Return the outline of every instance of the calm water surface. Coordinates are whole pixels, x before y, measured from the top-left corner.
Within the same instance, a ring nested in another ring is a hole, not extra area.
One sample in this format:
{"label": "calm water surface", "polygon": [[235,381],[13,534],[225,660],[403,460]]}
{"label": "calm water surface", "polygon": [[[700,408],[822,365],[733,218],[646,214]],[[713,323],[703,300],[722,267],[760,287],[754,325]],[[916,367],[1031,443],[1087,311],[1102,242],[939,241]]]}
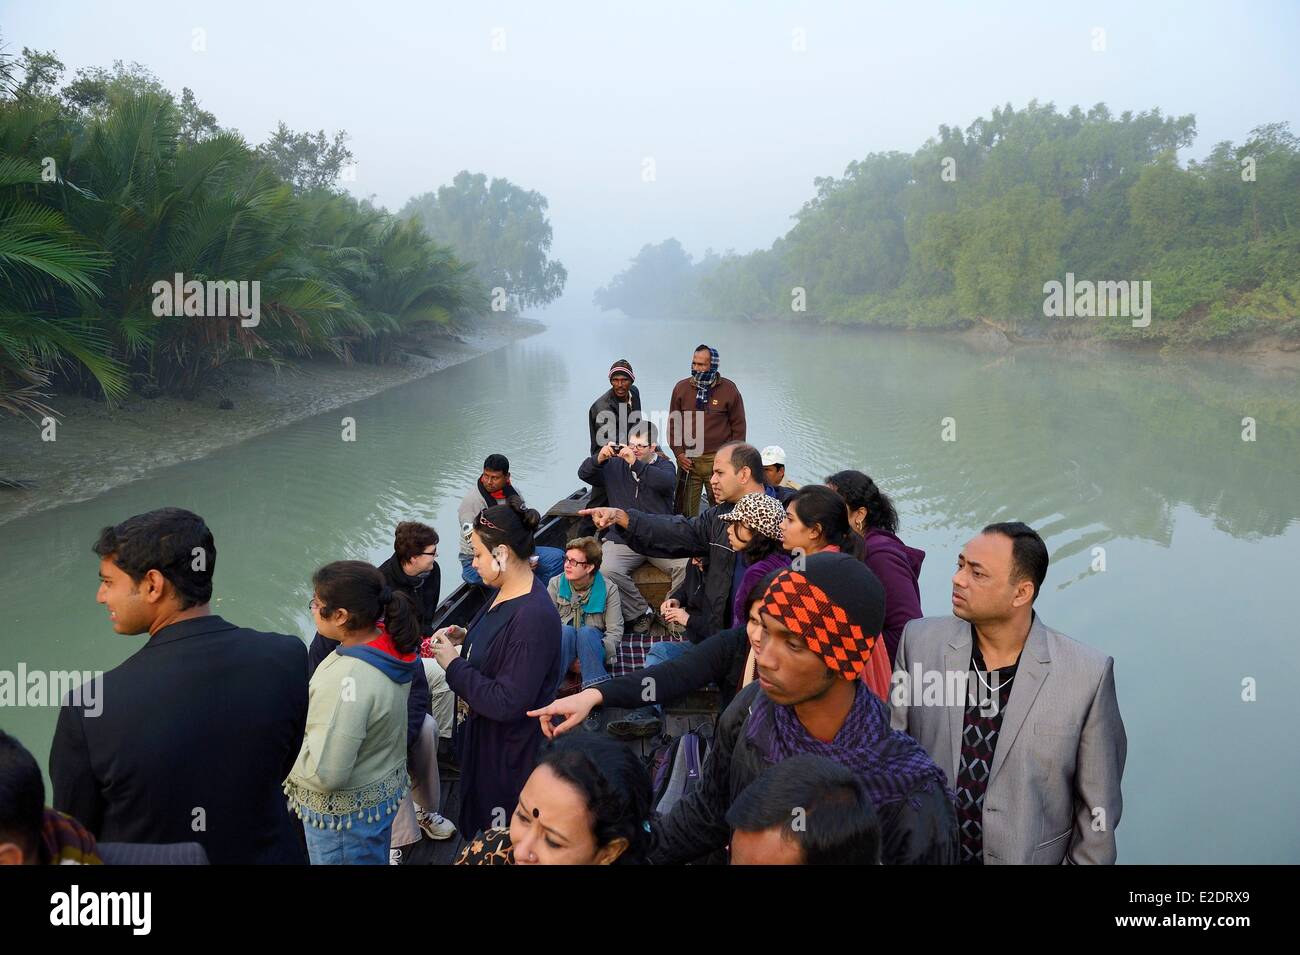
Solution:
{"label": "calm water surface", "polygon": [[[990,520],[1021,519],[1041,530],[1053,560],[1037,610],[1048,624],[1115,657],[1120,706],[1130,738],[1119,846],[1121,862],[1300,862],[1300,768],[1294,736],[1300,709],[1300,634],[1290,597],[1300,548],[1300,396],[1294,380],[1260,379],[1233,367],[1110,356],[1088,358],[1031,352],[1001,357],[975,353],[948,338],[670,324],[652,326],[615,320],[563,326],[427,378],[72,505],[0,526],[0,669],[108,669],[144,644],[145,637],[115,636],[95,598],[97,562],[88,549],[100,527],[165,504],[201,512],[214,530],[218,552],[215,611],[242,625],[309,635],[309,576],[321,564],[346,557],[380,561],[391,553],[391,529],[400,519],[422,519],[440,529],[444,596],[458,579],[456,506],[491,451],[508,454],[517,488],[540,510],[579,485],[575,472],[586,450],[585,414],[614,358],[631,359],[646,408],[664,408],[672,383],[688,374],[691,348],[701,340],[720,348],[723,374],[738,380],[745,398],[751,442],[784,446],[792,479],[806,484],[846,466],[866,470],[897,502],[905,541],[927,551],[921,582],[926,613],[948,613],[949,577],[961,544]],[[0,720],[45,762],[57,712],[54,708],[4,708]],[[1244,416],[1257,419],[1258,440],[1242,441]],[[345,415],[356,419],[356,442],[340,440]],[[955,419],[956,441],[942,441],[944,418]],[[1256,701],[1242,701],[1245,680],[1254,680]]]}

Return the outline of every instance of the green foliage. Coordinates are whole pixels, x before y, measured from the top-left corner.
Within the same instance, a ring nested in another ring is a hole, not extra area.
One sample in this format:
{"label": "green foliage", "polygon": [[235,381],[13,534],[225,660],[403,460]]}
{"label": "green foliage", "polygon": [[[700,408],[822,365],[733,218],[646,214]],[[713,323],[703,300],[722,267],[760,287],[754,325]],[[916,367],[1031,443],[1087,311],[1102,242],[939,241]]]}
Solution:
{"label": "green foliage", "polygon": [[347,147],[348,134],[343,131],[337,131],[331,141],[322,129],[314,133],[295,133],[280,121],[275,133],[267,142],[258,147],[258,154],[276,176],[291,184],[296,191],[334,190],[344,168],[352,162],[353,155]]}
{"label": "green foliage", "polygon": [[[706,273],[696,269],[668,271],[643,253],[598,296],[598,302],[634,314],[673,314],[675,303],[691,303],[686,315],[940,327],[984,320],[1003,328],[1045,326],[1043,285],[1072,271],[1078,281],[1152,281],[1152,325],[1144,330],[1113,319],[1052,319],[1054,329],[1071,335],[1067,320],[1089,334],[1189,341],[1218,340],[1261,329],[1293,336],[1298,325],[1293,283],[1300,272],[1300,143],[1285,123],[1261,126],[1239,147],[1219,142],[1204,161],[1179,165],[1174,156],[1195,139],[1194,117],[1164,117],[1159,110],[1114,116],[1104,104],[1065,112],[1032,101],[1022,110],[998,107],[963,130],[945,125],[913,154],[883,153],[850,163],[842,177],[815,179],[816,195],[802,207],[791,230],[767,249],[740,256],[728,254]],[[800,287],[806,295],[806,312],[791,309],[792,292]]]}
{"label": "green foliage", "polygon": [[553,232],[546,216],[547,199],[536,191],[524,190],[502,178],[493,178],[489,184],[485,175],[462,171],[454,177],[452,184],[410,199],[400,212],[401,218],[416,217],[434,240],[454,247],[462,258],[472,263],[478,280],[487,288],[503,288],[514,309],[547,305],[562,294],[568,273],[561,263],[549,258]]}
{"label": "green foliage", "polygon": [[[266,147],[253,151],[236,132],[224,131],[187,88],[179,102],[139,65],[80,71],[59,97],[54,93],[63,67],[53,55],[24,50],[21,84],[12,58],[0,57],[0,409],[13,413],[47,414],[48,388],[68,387],[116,401],[126,396],[133,374],[168,392],[192,396],[223,363],[237,357],[278,363],[287,357],[329,353],[343,359],[384,360],[397,340],[423,323],[445,323],[454,312],[483,312],[484,292],[452,249],[433,240],[417,225],[332,190],[340,168],[350,157],[341,134],[331,142],[281,129]],[[156,282],[171,283],[178,272],[188,281],[258,282],[260,305],[256,324],[244,325],[237,316],[155,315]]]}
{"label": "green foliage", "polygon": [[669,315],[705,315],[705,303],[698,293],[699,280],[718,265],[720,258],[710,251],[698,265],[674,238],[658,244],[644,246],[633,260],[628,270],[615,277],[608,287],[596,290],[593,302],[604,310],[619,309],[633,317],[659,317]]}

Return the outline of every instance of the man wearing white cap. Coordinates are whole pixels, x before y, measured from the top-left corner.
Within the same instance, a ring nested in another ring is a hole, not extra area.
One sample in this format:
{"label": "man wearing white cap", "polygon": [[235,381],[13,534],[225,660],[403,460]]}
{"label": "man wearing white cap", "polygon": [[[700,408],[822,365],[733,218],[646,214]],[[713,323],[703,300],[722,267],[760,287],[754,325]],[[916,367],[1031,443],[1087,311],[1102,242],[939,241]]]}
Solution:
{"label": "man wearing white cap", "polygon": [[772,445],[763,448],[761,452],[765,483],[769,487],[773,489],[775,497],[784,504],[800,486],[787,478],[785,470],[786,458],[786,453],[780,446]]}

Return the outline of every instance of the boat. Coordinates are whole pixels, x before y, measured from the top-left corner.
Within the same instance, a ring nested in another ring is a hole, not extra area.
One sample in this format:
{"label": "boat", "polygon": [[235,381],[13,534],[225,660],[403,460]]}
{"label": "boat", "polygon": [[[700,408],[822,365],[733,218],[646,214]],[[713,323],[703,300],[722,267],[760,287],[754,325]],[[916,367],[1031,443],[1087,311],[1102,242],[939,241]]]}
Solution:
{"label": "boat", "polygon": [[[708,687],[693,692],[665,707],[662,731],[650,737],[623,741],[649,763],[658,750],[688,731],[697,731],[709,736],[720,709],[720,694],[716,687]],[[584,486],[556,502],[545,513],[534,538],[535,544],[563,549],[567,541],[579,536],[582,519],[578,512],[587,505],[590,490]],[[462,582],[436,609],[432,625],[434,631],[450,625],[467,627],[489,598],[491,590],[481,585]],[[470,833],[457,833],[454,838],[440,842],[425,839],[403,850],[402,864],[449,864],[455,859]],[[657,608],[669,594],[670,576],[647,562],[632,575],[648,606]],[[458,768],[446,758],[439,758],[442,783],[441,813],[454,819],[459,805]],[[614,707],[599,707],[583,724],[571,731],[603,733],[609,721],[622,717],[628,710]],[[648,636],[640,638],[647,647],[652,642],[676,639],[657,618]],[[577,691],[580,680],[575,663],[570,669],[566,683],[557,696]]]}
{"label": "boat", "polygon": [[[706,688],[694,692],[664,708],[664,726],[662,734],[628,742],[648,758],[654,750],[669,740],[715,720],[720,708],[720,695],[716,688]],[[568,541],[580,535],[580,510],[587,506],[590,490],[583,486],[556,502],[544,513],[542,521],[534,536],[535,545],[563,549]],[[463,583],[437,607],[432,625],[434,630],[451,625],[466,627],[484,605],[491,591],[482,585]],[[656,609],[669,595],[670,576],[647,562],[633,574],[633,579],[649,606]],[[626,711],[620,708],[602,707],[595,711],[583,726],[589,731],[602,732],[609,721],[621,717]],[[656,618],[648,636],[639,639],[646,646],[654,642],[678,639]],[[575,691],[579,685],[575,662],[559,695]],[[619,676],[630,668],[616,669],[612,675]],[[625,640],[635,639],[625,634]]]}

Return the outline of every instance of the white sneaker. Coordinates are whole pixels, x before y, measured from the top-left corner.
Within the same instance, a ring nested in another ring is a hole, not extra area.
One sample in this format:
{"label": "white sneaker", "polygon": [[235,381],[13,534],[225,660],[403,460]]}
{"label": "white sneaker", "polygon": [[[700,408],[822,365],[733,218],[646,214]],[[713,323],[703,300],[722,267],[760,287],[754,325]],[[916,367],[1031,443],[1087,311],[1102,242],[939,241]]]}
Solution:
{"label": "white sneaker", "polygon": [[402,850],[399,848],[390,848],[389,859],[389,865],[402,865]]}
{"label": "white sneaker", "polygon": [[444,840],[450,838],[456,831],[455,825],[449,820],[437,813],[432,813],[422,809],[417,812],[417,821],[420,828],[428,837],[434,840]]}

